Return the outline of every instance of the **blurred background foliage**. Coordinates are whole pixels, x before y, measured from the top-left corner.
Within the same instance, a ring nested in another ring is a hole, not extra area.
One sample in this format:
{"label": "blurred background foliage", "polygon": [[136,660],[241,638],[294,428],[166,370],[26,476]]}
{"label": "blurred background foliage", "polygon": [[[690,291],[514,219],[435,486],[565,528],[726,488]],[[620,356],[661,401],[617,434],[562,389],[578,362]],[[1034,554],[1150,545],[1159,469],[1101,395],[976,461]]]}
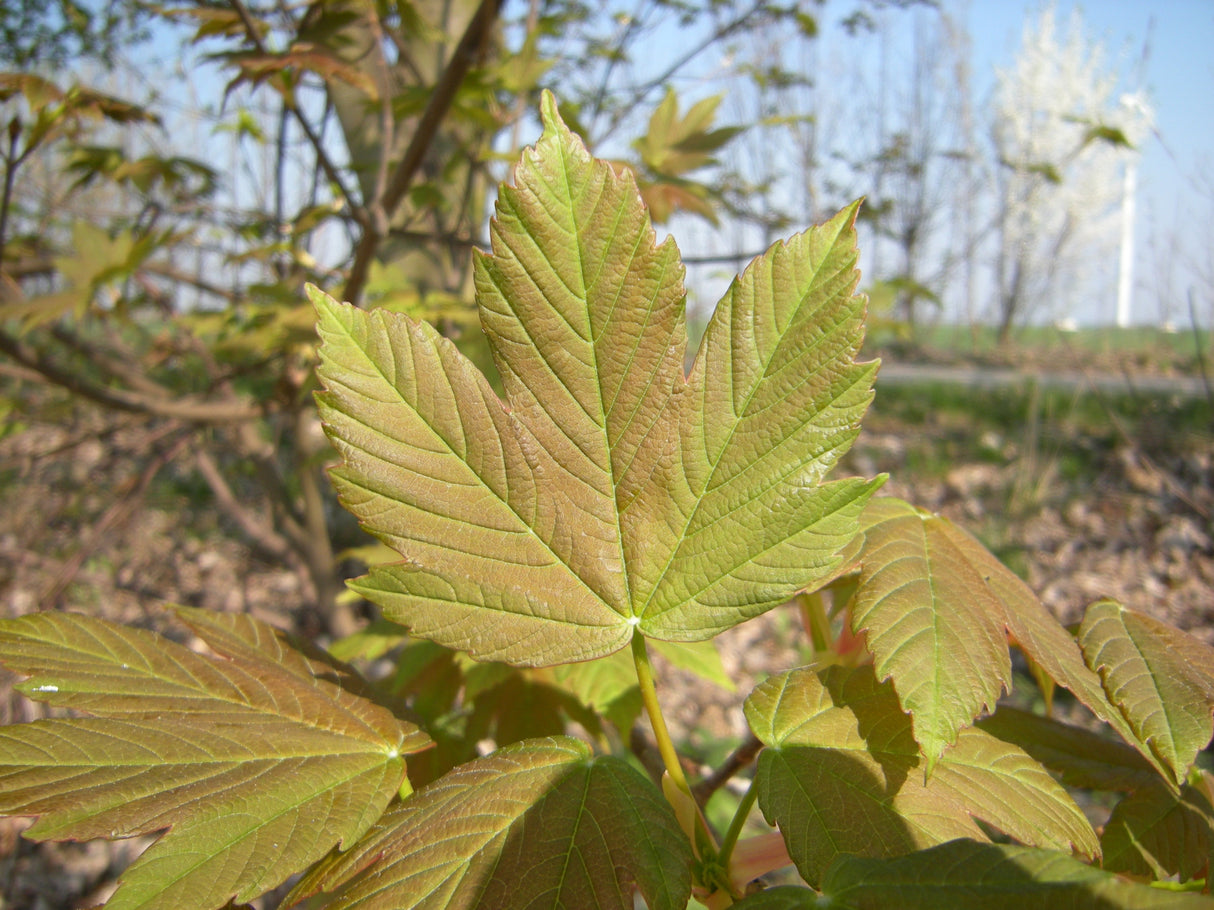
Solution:
{"label": "blurred background foliage", "polygon": [[[1070,282],[1093,249],[1076,226],[1106,220],[1086,189],[1121,165],[1144,130],[1144,117],[1119,107],[1088,45],[1062,42],[1051,18],[1027,33],[1021,68],[1005,74],[993,125],[981,122],[965,76],[965,36],[947,10],[927,0],[857,0],[839,11],[856,55],[884,49],[894,33],[912,36],[913,65],[905,77],[871,85],[815,78],[825,7],[813,2],[638,0],[628,5],[584,0],[335,0],[331,2],[26,2],[4,3],[0,34],[0,400],[5,437],[53,424],[60,435],[31,444],[0,480],[12,490],[42,455],[101,442],[124,458],[121,482],[89,493],[100,498],[35,602],[19,609],[59,607],[117,528],[153,496],[177,504],[175,534],[222,532],[301,579],[294,618],[303,631],[341,636],[361,626],[360,607],[342,596],[344,579],[365,559],[365,539],[335,505],[322,471],[330,455],[313,410],[314,331],[302,284],[313,281],[343,299],[397,310],[434,323],[489,375],[494,371],[472,302],[470,257],[485,242],[494,189],[536,130],[539,91],[552,88],[566,117],[595,153],[631,170],[656,222],[689,231],[724,229],[737,239],[730,249],[687,258],[696,275],[732,274],[755,252],[866,194],[865,226],[877,240],[865,251],[875,335],[899,345],[930,335],[946,291],[986,295],[1001,344],[1037,303]],[[1064,46],[1073,88],[1063,109],[1033,110],[1034,60],[1057,58]],[[1014,129],[1013,100],[1048,127],[1023,135]],[[37,510],[48,499],[14,495],[15,508]],[[92,475],[69,473],[67,486],[89,487]],[[690,317],[703,319],[695,281]]]}

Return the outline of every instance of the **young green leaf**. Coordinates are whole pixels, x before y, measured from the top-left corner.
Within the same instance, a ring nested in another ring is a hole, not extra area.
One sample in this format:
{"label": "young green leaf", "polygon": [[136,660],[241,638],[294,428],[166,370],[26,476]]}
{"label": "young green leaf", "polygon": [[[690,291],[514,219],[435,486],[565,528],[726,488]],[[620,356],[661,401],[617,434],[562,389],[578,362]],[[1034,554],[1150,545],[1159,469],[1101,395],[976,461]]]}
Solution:
{"label": "young green leaf", "polygon": [[820,674],[808,669],[794,670],[769,679],[754,690],[744,706],[753,731],[767,747],[760,755],[757,776],[760,806],[767,818],[781,828],[790,854],[805,880],[815,885],[837,855],[895,856],[958,837],[984,838],[972,816],[1025,843],[1096,855],[1100,847],[1082,812],[1048,773],[1022,750],[973,727],[962,732],[929,781],[923,781],[921,756],[912,736],[911,724],[888,683],[878,683],[870,666],[847,670],[834,666]]}
{"label": "young green leaf", "polygon": [[863,299],[856,296],[854,205],[823,226],[770,249],[734,284],[713,318],[691,377],[684,378],[683,270],[673,240],[658,244],[632,177],[592,158],[560,120],[550,94],[543,101],[544,136],[515,170],[515,185],[502,187],[491,227],[492,254],[476,257],[475,280],[480,316],[506,391],[504,406],[478,371],[433,329],[402,317],[344,307],[312,288],[322,341],[320,412],[344,464],[332,473],[343,502],[367,528],[404,556],[400,564],[375,567],[353,586],[418,635],[487,659],[536,666],[592,659],[620,650],[635,632],[671,641],[703,641],[829,576],[856,530],[856,517],[878,482],[853,479],[823,485],[822,478],[854,440],[877,367],[854,363],[862,340]]}
{"label": "young green leaf", "polygon": [[860,584],[852,602],[854,630],[864,630],[880,676],[891,678],[904,707],[915,716],[915,736],[931,766],[953,737],[1010,684],[1009,642],[1018,645],[1040,670],[1058,684],[1067,688],[1098,717],[1105,721],[1175,785],[1174,773],[1137,735],[1119,707],[1106,695],[1099,676],[1085,663],[1078,644],[1019,578],[1003,565],[974,538],[947,520],[895,499],[879,499],[868,506],[861,521],[865,529]]}
{"label": "young green leaf", "polygon": [[1110,701],[1121,710],[1139,741],[1166,766],[1175,782],[1183,781],[1199,750],[1209,744],[1214,731],[1214,650],[1192,637],[1151,617],[1128,610],[1113,601],[1101,601],[1088,607],[1078,636],[1087,664],[1099,674]]}
{"label": "young green leaf", "polygon": [[892,679],[903,707],[914,717],[914,734],[931,768],[944,750],[981,711],[993,708],[1002,690],[1011,688],[1011,669],[1002,604],[990,588],[972,553],[982,547],[948,521],[897,499],[882,498],[867,505],[862,520],[865,539],[859,585],[852,602],[852,625],[854,633],[866,632],[878,679]]}
{"label": "young green leaf", "polygon": [[975,547],[970,553],[990,590],[996,594],[1004,607],[1004,618],[1010,642],[1018,646],[1037,668],[1057,684],[1066,688],[1086,707],[1113,729],[1175,787],[1168,769],[1148,746],[1140,740],[1118,706],[1111,702],[1098,675],[1088,665],[1073,635],[1065,629],[1021,579],[983,548]]}
{"label": "young green leaf", "polygon": [[328,910],[460,910],[464,908],[587,907],[633,910],[636,891],[653,910],[682,910],[690,897],[692,852],[668,804],[649,781],[619,758],[593,756],[585,743],[565,737],[519,743],[461,766],[420,790],[386,814],[354,848],[331,857],[303,878],[286,903],[326,892]]}
{"label": "young green leaf", "polygon": [[335,845],[353,843],[378,817],[405,779],[405,754],[427,747],[429,739],[416,728],[350,690],[353,679],[333,664],[292,651],[272,628],[246,617],[221,618],[183,609],[179,611],[199,636],[226,660],[203,656],[152,633],[72,614],[42,613],[0,622],[0,661],[30,678],[17,687],[29,697],[95,714],[87,718],[46,720],[0,728],[0,813],[40,816],[27,833],[37,839],[115,837],[169,830],[124,874],[108,910],[190,907],[210,908],[254,898],[324,856]]}
{"label": "young green leaf", "polygon": [[1164,879],[1176,876],[1182,881],[1205,877],[1214,869],[1214,808],[1200,786],[1185,785],[1178,795],[1157,780],[1151,785],[1122,799],[1114,809],[1102,833],[1103,865],[1107,870]]}

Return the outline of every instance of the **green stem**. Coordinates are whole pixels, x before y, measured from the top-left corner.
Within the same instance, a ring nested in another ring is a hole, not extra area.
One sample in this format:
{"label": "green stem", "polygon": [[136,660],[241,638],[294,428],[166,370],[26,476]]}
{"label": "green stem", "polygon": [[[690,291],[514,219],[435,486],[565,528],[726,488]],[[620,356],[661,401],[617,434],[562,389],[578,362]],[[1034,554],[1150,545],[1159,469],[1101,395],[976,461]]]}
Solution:
{"label": "green stem", "polygon": [[721,844],[719,855],[719,860],[722,866],[728,869],[733,850],[740,836],[757,798],[757,789],[753,780],[752,780],[736,811],[729,828]]}
{"label": "green stem", "polygon": [[678,755],[665,723],[657,696],[654,676],[646,648],[644,637],[640,632],[635,632],[632,639],[632,651],[643,703],[646,709],[666,770],[674,784],[691,798],[691,790],[679,760]]}
{"label": "green stem", "polygon": [[820,591],[811,593],[803,593],[796,598],[802,613],[803,621],[810,635],[815,658],[831,650],[833,643],[833,637],[822,594]]}

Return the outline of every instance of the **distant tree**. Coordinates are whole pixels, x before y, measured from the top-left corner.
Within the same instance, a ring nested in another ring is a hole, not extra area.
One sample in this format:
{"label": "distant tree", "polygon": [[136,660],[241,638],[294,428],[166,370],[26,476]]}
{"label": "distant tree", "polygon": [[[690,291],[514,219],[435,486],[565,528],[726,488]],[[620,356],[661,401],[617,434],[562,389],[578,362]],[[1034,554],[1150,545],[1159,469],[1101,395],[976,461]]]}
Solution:
{"label": "distant tree", "polygon": [[[147,427],[149,468],[172,464],[203,480],[217,509],[257,554],[296,570],[310,590],[321,626],[338,635],[357,627],[342,586],[341,544],[322,471],[329,458],[311,400],[315,317],[301,290],[311,280],[347,300],[400,310],[438,325],[484,367],[488,358],[471,299],[469,264],[474,246],[485,245],[489,187],[498,181],[542,86],[555,87],[591,141],[615,141],[659,221],[676,211],[709,212],[718,193],[702,172],[737,130],[715,124],[717,99],[679,99],[679,75],[709,49],[762,23],[805,16],[794,5],[755,0],[744,7],[700,7],[647,0],[621,18],[605,7],[564,0],[513,5],[497,0],[345,0],[303,3],[183,0],[3,5],[6,59],[0,62],[0,352],[15,376],[30,377]],[[80,62],[112,52],[144,83],[189,79],[196,96],[165,90],[136,101],[96,89]],[[134,60],[125,24],[143,22],[165,43],[182,36],[182,72],[151,71],[153,55]],[[697,34],[669,60],[645,50],[657,36]],[[110,193],[115,205],[81,206],[81,193]],[[29,175],[44,167],[56,192],[47,194]],[[4,388],[0,388],[0,409],[25,407]],[[108,539],[101,527],[88,540]]]}
{"label": "distant tree", "polygon": [[[849,158],[861,192],[868,195],[867,218],[875,232],[873,272],[878,284],[873,291],[891,302],[894,315],[912,329],[920,316],[923,303],[939,304],[948,272],[958,257],[946,255],[946,248],[964,248],[965,240],[956,230],[955,207],[965,201],[955,190],[964,181],[963,164],[971,153],[964,132],[965,85],[956,77],[965,45],[965,34],[943,10],[919,8],[907,11],[899,21],[884,15],[872,25],[891,52],[882,54],[877,73],[864,73],[865,95],[873,110],[872,116],[859,118],[863,131]],[[905,36],[901,55],[893,51],[898,36]],[[892,262],[883,253],[892,253]]]}
{"label": "distant tree", "polygon": [[58,67],[85,58],[109,64],[119,50],[129,46],[143,35],[142,28],[150,13],[145,4],[111,0],[100,3],[84,3],[66,0],[5,0],[0,5],[0,65],[17,69],[40,67]]}
{"label": "distant tree", "polygon": [[998,159],[997,184],[998,245],[994,265],[995,316],[1000,340],[1007,340],[1014,325],[1045,301],[1057,308],[1081,292],[1094,264],[1107,263],[1116,251],[1118,206],[1123,192],[1121,170],[1125,154],[1144,133],[1143,106],[1120,104],[1117,90],[1119,75],[1106,59],[1104,48],[1087,35],[1079,10],[1073,10],[1064,29],[1060,28],[1052,6],[1026,26],[1019,53],[1009,69],[998,71],[992,136]]}
{"label": "distant tree", "polygon": [[729,198],[734,202],[734,216],[723,230],[732,233],[736,250],[752,253],[765,247],[781,234],[863,195],[860,224],[876,236],[866,246],[865,277],[875,308],[893,311],[904,325],[915,322],[925,302],[939,300],[951,271],[968,245],[963,220],[951,214],[972,197],[963,171],[969,150],[964,127],[966,80],[956,77],[965,59],[965,31],[942,10],[926,3],[903,2],[862,6],[840,21],[823,20],[835,40],[818,41],[816,27],[795,32],[780,26],[752,31],[733,53],[729,70],[750,79],[730,90],[732,117],[757,124],[730,146]]}

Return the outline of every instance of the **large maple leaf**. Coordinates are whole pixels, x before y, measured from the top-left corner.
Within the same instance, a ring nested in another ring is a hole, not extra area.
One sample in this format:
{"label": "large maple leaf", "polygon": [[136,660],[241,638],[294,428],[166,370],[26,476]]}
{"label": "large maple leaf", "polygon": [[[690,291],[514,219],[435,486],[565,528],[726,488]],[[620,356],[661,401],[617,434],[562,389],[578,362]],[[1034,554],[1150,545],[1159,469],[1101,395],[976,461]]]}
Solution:
{"label": "large maple leaf", "polygon": [[364,683],[339,664],[294,648],[279,632],[249,617],[178,608],[178,614],[216,655],[201,655],[149,631],[126,628],[82,615],[46,612],[0,622],[0,661],[30,678],[17,687],[30,697],[94,715],[82,718],[44,720],[0,728],[0,814],[40,815],[26,835],[38,839],[122,837],[169,829],[122,877],[118,889],[106,905],[109,910],[168,910],[185,906],[211,908],[255,898],[321,858],[335,846],[353,844],[378,819],[405,779],[405,755],[431,744],[424,732],[361,695]]}
{"label": "large maple leaf", "polygon": [[880,480],[822,480],[856,436],[877,366],[854,362],[863,337],[864,298],[856,295],[855,204],[821,226],[772,247],[734,282],[715,311],[689,377],[685,375],[684,272],[673,239],[658,243],[632,176],[593,158],[560,120],[550,94],[542,103],[544,134],[515,170],[515,184],[502,188],[491,228],[492,251],[475,259],[475,282],[482,323],[505,387],[504,403],[477,369],[431,327],[387,312],[358,310],[311,288],[322,336],[320,413],[343,462],[332,474],[343,502],[368,529],[401,554],[402,562],[375,568],[353,586],[414,633],[483,658],[536,666],[590,659],[620,650],[636,632],[669,642],[704,640],[830,577],[857,528],[858,514]]}

